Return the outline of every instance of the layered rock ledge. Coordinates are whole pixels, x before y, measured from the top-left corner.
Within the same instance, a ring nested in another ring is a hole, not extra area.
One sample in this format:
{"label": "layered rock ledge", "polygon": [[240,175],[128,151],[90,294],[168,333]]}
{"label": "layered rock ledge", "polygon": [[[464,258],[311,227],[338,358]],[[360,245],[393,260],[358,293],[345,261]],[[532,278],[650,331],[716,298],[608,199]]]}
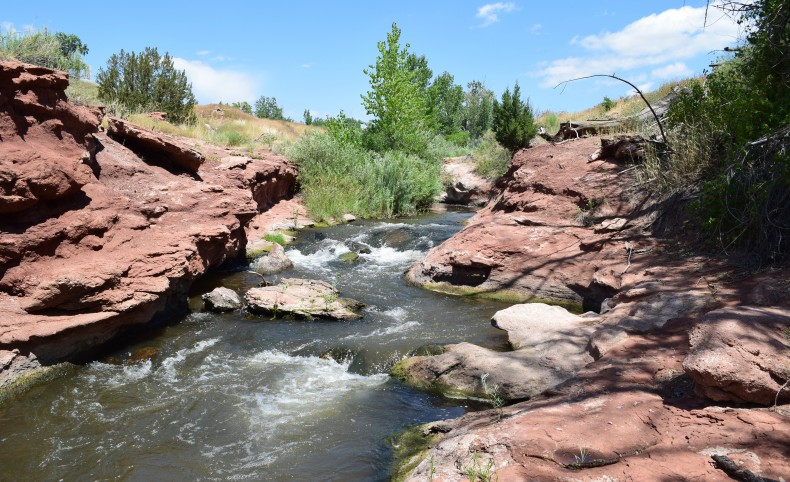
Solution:
{"label": "layered rock ledge", "polygon": [[[296,170],[286,159],[265,153],[254,159],[226,154],[220,162],[206,162],[198,173],[164,169],[171,156],[169,149],[152,156],[152,146],[140,154],[99,131],[101,111],[69,104],[64,91],[69,81],[65,73],[4,61],[0,65],[0,234],[0,385],[23,370],[63,360],[103,344],[129,326],[147,323],[186,310],[187,292],[192,282],[206,271],[238,256],[244,249],[248,238],[244,228],[258,215],[294,193]],[[156,139],[159,134],[148,131],[146,135]]]}
{"label": "layered rock ledge", "polygon": [[[649,264],[659,249],[654,241],[642,233],[644,213],[638,209],[645,197],[634,190],[623,190],[622,183],[628,176],[623,165],[609,160],[589,162],[589,156],[601,142],[596,137],[558,145],[545,145],[520,151],[513,157],[510,169],[497,183],[498,195],[458,233],[430,251],[425,258],[415,263],[407,272],[407,280],[414,284],[441,291],[463,294],[473,293],[506,294],[508,298],[549,299],[588,309],[598,308],[602,300],[611,296],[631,281],[630,274]],[[629,263],[639,265],[627,269]]]}

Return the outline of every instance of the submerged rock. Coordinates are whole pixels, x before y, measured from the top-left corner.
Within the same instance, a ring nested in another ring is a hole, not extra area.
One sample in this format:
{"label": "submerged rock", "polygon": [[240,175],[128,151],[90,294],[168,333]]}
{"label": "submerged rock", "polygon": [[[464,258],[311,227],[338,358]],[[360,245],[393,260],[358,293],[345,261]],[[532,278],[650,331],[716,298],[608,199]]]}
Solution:
{"label": "submerged rock", "polygon": [[205,307],[207,311],[218,312],[234,311],[242,307],[242,302],[240,296],[233,290],[223,287],[218,287],[212,291],[203,295],[202,298],[205,303]]}
{"label": "submerged rock", "polygon": [[262,275],[269,275],[279,273],[293,267],[293,263],[287,256],[282,246],[276,243],[273,243],[267,255],[259,258],[251,265],[252,270]]}
{"label": "submerged rock", "polygon": [[358,312],[364,306],[359,302],[339,297],[339,292],[327,282],[316,280],[292,279],[283,279],[278,285],[249,289],[244,297],[250,311],[273,316],[292,316],[300,318],[311,319],[317,318],[335,320],[349,320],[362,318]]}
{"label": "submerged rock", "polygon": [[366,262],[366,259],[359,256],[359,254],[355,252],[349,252],[339,256],[339,259],[344,262],[349,264],[356,265],[362,264]]}
{"label": "submerged rock", "polygon": [[[790,379],[790,351],[787,338],[790,327],[790,310],[782,308],[769,308],[743,306],[718,309],[705,315],[689,334],[691,348],[683,363],[683,367],[695,383],[695,392],[699,395],[713,400],[766,405],[773,404],[782,385]],[[790,388],[786,387],[778,397],[779,401],[790,400]]]}

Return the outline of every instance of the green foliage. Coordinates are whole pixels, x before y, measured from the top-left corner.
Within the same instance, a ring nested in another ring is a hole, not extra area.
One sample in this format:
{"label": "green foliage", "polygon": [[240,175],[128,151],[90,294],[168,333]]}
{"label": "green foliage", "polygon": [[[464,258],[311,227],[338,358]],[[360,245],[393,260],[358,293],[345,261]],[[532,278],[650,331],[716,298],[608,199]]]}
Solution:
{"label": "green foliage", "polygon": [[467,89],[464,95],[464,117],[463,122],[471,140],[475,140],[480,138],[493,126],[493,108],[495,101],[493,92],[486,88],[482,82],[476,81],[472,81],[467,85]]}
{"label": "green foliage", "polygon": [[462,87],[454,83],[454,78],[449,72],[442,72],[427,89],[429,114],[432,120],[435,130],[442,135],[449,136],[460,132],[463,124],[463,107],[464,95]]}
{"label": "green foliage", "polygon": [[278,105],[275,97],[260,96],[255,103],[255,116],[259,118],[263,118],[277,120],[285,120],[283,113],[283,109]]}
{"label": "green foliage", "polygon": [[605,96],[601,104],[601,108],[602,107],[604,111],[608,111],[612,109],[615,106],[616,102],[607,96]]}
{"label": "green foliage", "polygon": [[285,246],[287,243],[283,234],[279,233],[268,233],[264,235],[263,239],[269,242],[276,243]]}
{"label": "green foliage", "polygon": [[354,146],[361,149],[363,145],[363,136],[362,121],[347,117],[341,109],[337,117],[331,117],[327,119],[324,125],[326,130],[329,135],[341,144]]}
{"label": "green foliage", "polygon": [[520,88],[517,81],[512,94],[507,88],[502,96],[502,102],[494,102],[494,111],[493,127],[496,139],[503,146],[513,152],[521,148],[528,147],[530,140],[535,136],[537,132],[531,107],[528,101],[523,103],[520,96]]}
{"label": "green foliage", "polygon": [[309,109],[305,109],[303,115],[305,125],[311,125],[313,122],[313,118],[311,113]]}
{"label": "green foliage", "polygon": [[99,86],[98,94],[100,99],[106,102],[115,102],[132,111],[165,111],[172,123],[194,123],[196,119],[193,108],[196,104],[196,100],[192,92],[192,88],[183,70],[178,70],[174,67],[172,57],[167,53],[162,57],[155,48],[147,47],[140,53],[121,51],[117,54],[113,54],[108,61],[106,68],[100,70],[96,78]]}
{"label": "green foliage", "polygon": [[84,57],[88,52],[88,48],[76,35],[59,32],[51,34],[46,28],[40,31],[35,31],[22,34],[12,29],[7,30],[4,34],[0,34],[0,59],[14,59],[22,62],[65,71],[77,79],[90,78],[90,68],[84,61]]}
{"label": "green foliage", "polygon": [[559,131],[560,121],[559,117],[555,113],[551,112],[546,112],[541,116],[542,118],[538,125],[542,127],[550,134],[554,134]]}
{"label": "green foliage", "polygon": [[252,107],[249,102],[245,101],[240,101],[242,102],[233,102],[230,106],[236,108],[247,114],[252,115]]}
{"label": "green foliage", "polygon": [[492,131],[488,131],[478,142],[478,147],[474,149],[472,154],[475,161],[475,172],[485,178],[491,180],[495,180],[502,176],[508,169],[512,153],[497,143]]}
{"label": "green foliage", "polygon": [[494,460],[491,456],[484,466],[480,462],[478,453],[474,451],[471,464],[462,468],[469,482],[487,482],[498,481],[498,478],[495,474]]}
{"label": "green foliage", "polygon": [[722,8],[737,16],[748,28],[746,44],[739,48],[733,58],[722,60],[719,67],[702,82],[697,82],[671,104],[667,124],[673,149],[671,153],[655,153],[646,165],[647,176],[656,188],[671,192],[692,190],[699,193],[692,209],[709,241],[722,250],[739,249],[755,255],[763,263],[784,260],[790,253],[790,157],[787,153],[790,146],[790,41],[790,4],[783,0],[758,0],[750,3],[725,3]]}
{"label": "green foliage", "polygon": [[428,137],[426,133],[428,121],[425,90],[426,74],[430,78],[431,73],[424,58],[408,54],[408,43],[401,49],[400,42],[401,31],[394,22],[391,32],[387,34],[387,40],[378,42],[379,55],[374,65],[370,65],[364,72],[369,78],[371,90],[362,96],[362,102],[367,114],[372,115],[373,119],[364,133],[367,146],[376,151],[399,150],[419,154],[425,151]]}
{"label": "green foliage", "polygon": [[427,209],[441,188],[439,180],[440,162],[436,160],[427,160],[402,152],[388,151],[382,155],[365,150],[353,144],[341,142],[331,135],[322,133],[304,135],[292,147],[288,154],[290,159],[300,166],[300,180],[305,203],[312,217],[318,220],[336,219],[344,213],[351,213],[361,217],[387,217],[415,213]]}

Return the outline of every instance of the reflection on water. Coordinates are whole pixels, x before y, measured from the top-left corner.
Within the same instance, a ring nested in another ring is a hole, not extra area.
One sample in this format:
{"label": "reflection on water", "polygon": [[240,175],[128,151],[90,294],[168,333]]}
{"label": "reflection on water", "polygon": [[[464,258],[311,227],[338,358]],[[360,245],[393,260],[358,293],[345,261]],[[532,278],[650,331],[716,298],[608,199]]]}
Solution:
{"label": "reflection on water", "polygon": [[[126,353],[145,346],[151,358],[128,365],[93,362],[58,380],[37,387],[0,407],[0,480],[62,479],[183,480],[387,480],[391,452],[385,440],[406,425],[462,415],[464,404],[408,389],[386,375],[392,364],[420,346],[465,340],[490,346],[502,346],[506,336],[491,327],[487,319],[504,306],[495,302],[448,297],[405,285],[402,274],[409,264],[458,230],[469,212],[449,212],[395,222],[367,222],[304,231],[286,252],[296,266],[282,276],[318,278],[337,283],[342,295],[365,302],[364,319],[346,322],[307,322],[257,317],[242,313],[211,314],[196,312],[157,332],[154,338],[126,347],[109,360],[124,360]],[[260,276],[242,270],[201,280],[190,306],[200,306],[198,295],[222,284],[241,293],[260,282]],[[351,265],[338,257],[352,250],[360,253],[363,262]]]}

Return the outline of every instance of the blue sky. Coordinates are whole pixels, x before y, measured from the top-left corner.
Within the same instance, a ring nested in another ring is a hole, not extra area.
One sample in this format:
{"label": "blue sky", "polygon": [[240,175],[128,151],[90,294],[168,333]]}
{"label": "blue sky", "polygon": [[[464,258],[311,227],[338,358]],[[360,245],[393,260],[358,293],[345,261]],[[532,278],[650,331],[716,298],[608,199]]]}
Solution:
{"label": "blue sky", "polygon": [[618,74],[641,86],[656,87],[665,81],[701,73],[725,46],[736,44],[740,31],[737,25],[715,8],[710,9],[705,29],[705,0],[503,1],[436,0],[377,2],[347,1],[273,1],[176,2],[140,0],[115,8],[107,1],[93,6],[67,7],[61,2],[39,0],[35,2],[8,1],[0,11],[0,29],[46,28],[76,34],[91,48],[87,59],[95,74],[113,53],[154,46],[176,58],[177,66],[186,70],[200,103],[242,100],[254,101],[259,95],[275,96],[287,115],[299,121],[305,108],[320,116],[337,114],[341,109],[353,117],[366,118],[359,97],[370,87],[362,69],[375,62],[378,41],[384,40],[394,21],[402,29],[402,43],[410,43],[410,51],[426,56],[435,75],[448,70],[463,87],[471,80],[481,80],[498,95],[517,81],[536,110],[579,110],[600,103],[605,95],[613,98],[628,94],[628,86],[606,79],[585,80],[568,85],[564,90],[552,88],[560,81],[592,73]]}

